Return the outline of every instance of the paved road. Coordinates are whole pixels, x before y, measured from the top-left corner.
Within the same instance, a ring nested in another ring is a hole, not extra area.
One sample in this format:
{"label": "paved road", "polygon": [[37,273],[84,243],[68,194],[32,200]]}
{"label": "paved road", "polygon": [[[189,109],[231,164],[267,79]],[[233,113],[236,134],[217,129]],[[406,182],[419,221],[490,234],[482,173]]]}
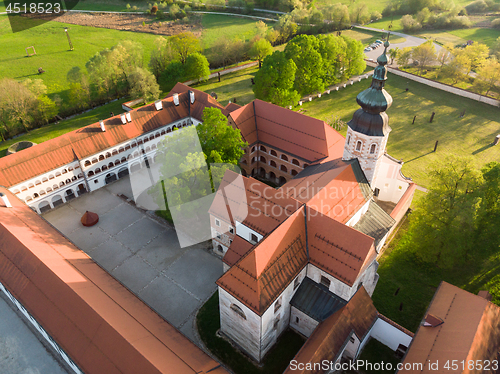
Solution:
{"label": "paved road", "polygon": [[[414,47],[424,43],[427,41],[426,39],[417,37],[410,35],[394,31],[390,34],[402,37],[406,39],[404,42],[400,43],[390,44],[389,50],[397,47],[401,49],[408,47]],[[378,56],[383,52],[383,48],[382,46],[378,48],[369,52],[365,52],[366,58],[376,60]],[[387,33],[387,30],[373,28],[361,26],[356,26],[356,28],[365,30],[379,32],[383,33]],[[438,52],[442,47],[435,43],[433,44]]]}

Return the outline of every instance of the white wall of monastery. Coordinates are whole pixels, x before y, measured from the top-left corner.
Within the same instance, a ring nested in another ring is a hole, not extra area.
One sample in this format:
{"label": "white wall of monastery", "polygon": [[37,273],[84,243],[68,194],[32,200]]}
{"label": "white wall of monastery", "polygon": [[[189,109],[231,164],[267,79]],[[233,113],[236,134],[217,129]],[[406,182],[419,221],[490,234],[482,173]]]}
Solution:
{"label": "white wall of monastery", "polygon": [[251,234],[253,234],[257,236],[258,240],[257,239],[258,243],[261,239],[262,241],[263,236],[247,226],[238,221],[235,222],[236,228],[236,234],[242,238],[249,242],[251,242]]}
{"label": "white wall of monastery", "polygon": [[315,329],[319,323],[319,322],[292,306],[291,308],[290,321],[290,327],[297,332],[305,336],[305,337],[309,337]]}
{"label": "white wall of monastery", "polygon": [[[412,340],[412,337],[400,329],[384,320],[380,318],[378,318],[367,335],[367,337],[373,338],[377,340],[394,351],[396,351],[400,344],[409,347]],[[366,338],[362,345],[366,344]]]}
{"label": "white wall of monastery", "polygon": [[378,199],[384,201],[389,201],[397,204],[409,186],[408,182],[404,181],[400,174],[402,165],[389,159],[385,155],[380,164],[380,167],[377,179],[372,187],[380,189]]}

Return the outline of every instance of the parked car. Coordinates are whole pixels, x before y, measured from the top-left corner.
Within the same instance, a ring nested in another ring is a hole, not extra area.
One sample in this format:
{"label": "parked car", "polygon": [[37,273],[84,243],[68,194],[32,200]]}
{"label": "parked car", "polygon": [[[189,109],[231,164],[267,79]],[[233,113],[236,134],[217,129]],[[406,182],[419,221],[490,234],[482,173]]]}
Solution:
{"label": "parked car", "polygon": [[368,52],[372,50],[372,48],[368,47],[367,46],[364,50],[364,52]]}

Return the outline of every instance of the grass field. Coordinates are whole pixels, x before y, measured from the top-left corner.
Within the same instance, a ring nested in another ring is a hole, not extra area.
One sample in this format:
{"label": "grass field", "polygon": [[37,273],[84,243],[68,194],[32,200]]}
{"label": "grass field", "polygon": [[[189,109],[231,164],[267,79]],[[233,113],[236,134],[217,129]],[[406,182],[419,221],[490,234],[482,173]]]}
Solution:
{"label": "grass field", "polygon": [[389,30],[389,27],[392,23],[392,27],[391,30],[394,31],[402,32],[403,30],[400,20],[402,16],[398,15],[394,15],[394,16],[385,17],[380,20],[374,22],[366,25],[367,27],[371,27],[379,29]]}
{"label": "grass field", "polygon": [[[347,30],[342,31],[342,36],[347,36],[360,41],[365,45],[369,45],[379,39],[385,38],[388,34],[381,32],[372,32],[367,30],[357,29]],[[391,44],[403,43],[406,39],[400,36],[392,35],[390,39]]]}
{"label": "grass field", "polygon": [[110,116],[110,112],[117,114],[123,111],[121,103],[128,100],[120,100],[102,106],[95,109],[68,119],[59,122],[59,123],[46,126],[30,131],[29,133],[8,141],[0,143],[0,157],[5,156],[7,148],[14,143],[21,141],[31,141],[38,144],[71,131],[97,122]]}
{"label": "grass field", "polygon": [[256,21],[257,20],[224,15],[204,14],[202,20],[203,33],[202,34],[202,44],[205,49],[209,48],[214,44],[216,40],[222,36],[225,36],[231,39],[237,38],[241,40],[248,41],[252,39],[257,34]]}

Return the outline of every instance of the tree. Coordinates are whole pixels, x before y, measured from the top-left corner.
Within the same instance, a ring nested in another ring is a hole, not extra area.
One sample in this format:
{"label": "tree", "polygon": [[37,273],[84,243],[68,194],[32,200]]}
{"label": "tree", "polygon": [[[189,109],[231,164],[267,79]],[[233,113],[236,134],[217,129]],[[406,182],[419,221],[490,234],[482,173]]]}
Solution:
{"label": "tree", "polygon": [[350,26],[351,21],[350,20],[349,10],[347,5],[340,3],[336,3],[329,6],[325,9],[325,18],[332,21],[333,25],[334,25],[335,29],[340,30]]}
{"label": "tree", "polygon": [[74,108],[81,109],[85,108],[89,105],[90,101],[90,92],[88,86],[84,86],[80,83],[70,83],[70,87],[68,97],[69,95],[69,100],[70,106]]}
{"label": "tree", "polygon": [[359,41],[349,37],[342,36],[346,44],[346,54],[343,66],[343,74],[344,80],[354,75],[360,75],[365,70],[366,66],[364,59],[363,44]]}
{"label": "tree", "polygon": [[474,244],[475,223],[474,218],[476,214],[479,200],[478,189],[481,183],[481,176],[473,164],[471,159],[454,156],[445,157],[440,163],[433,164],[428,174],[432,177],[432,183],[427,192],[411,215],[409,234],[411,240],[406,243],[410,250],[414,252],[417,258],[425,262],[435,263],[438,267],[451,267],[456,264],[465,262],[470,257]]}
{"label": "tree", "polygon": [[478,70],[478,75],[479,79],[483,82],[483,92],[486,91],[484,94],[486,95],[496,86],[500,83],[500,64],[495,57],[493,57],[486,60]]}
{"label": "tree", "polygon": [[188,55],[201,51],[200,45],[198,40],[195,35],[191,32],[185,32],[172,36],[170,39],[171,45],[174,52],[177,53],[180,62],[183,64],[185,63]]}
{"label": "tree", "polygon": [[160,76],[159,83],[162,91],[167,92],[171,90],[178,82],[182,82],[186,80],[185,77],[185,72],[184,65],[178,61],[172,61],[167,67]]}
{"label": "tree", "polygon": [[323,60],[319,50],[319,40],[315,36],[305,35],[300,35],[293,38],[287,45],[284,51],[287,58],[293,60],[297,68],[295,76],[294,88],[301,96],[316,91],[322,91],[324,88],[324,84],[322,79],[323,73]]}
{"label": "tree", "polygon": [[294,88],[294,81],[297,68],[293,60],[287,58],[284,52],[276,51],[273,54],[266,57],[263,62],[262,68],[258,70],[255,76],[255,84],[253,88],[256,98],[267,101],[283,107],[296,104],[301,97]]}
{"label": "tree", "polygon": [[345,39],[331,34],[318,36],[319,42],[319,50],[321,54],[323,62],[323,69],[322,67],[323,74],[322,78],[325,86],[340,82],[342,75],[343,64],[346,58],[347,45]]}
{"label": "tree", "polygon": [[257,31],[256,35],[261,38],[265,38],[268,32],[269,28],[267,24],[262,21],[259,21],[255,24]]}
{"label": "tree", "polygon": [[249,53],[251,58],[256,59],[259,61],[259,68],[261,68],[262,62],[266,56],[272,54],[273,50],[273,49],[270,42],[265,39],[259,39],[255,41],[250,49]]}
{"label": "tree", "polygon": [[398,48],[400,47],[393,47],[395,48],[391,48],[388,52],[389,56],[391,59],[391,65],[393,64],[395,59],[397,60],[398,57],[401,52],[402,51]]}
{"label": "tree", "polygon": [[364,3],[360,3],[354,7],[351,12],[351,22],[359,24],[363,24],[369,21],[370,19],[370,14],[368,11],[367,5]]}
{"label": "tree", "polygon": [[45,95],[40,95],[37,99],[37,107],[36,118],[38,123],[42,124],[46,124],[58,114],[58,109],[56,103],[47,96]]}
{"label": "tree", "polygon": [[11,120],[22,125],[26,131],[29,131],[35,117],[38,104],[36,96],[24,85],[12,79],[4,78],[2,81],[2,89],[5,93],[3,96],[6,101],[2,102],[1,104],[10,115]]}
{"label": "tree", "polygon": [[455,59],[451,60],[448,64],[444,66],[443,70],[443,75],[452,80],[452,85],[456,85],[459,81],[463,80],[464,76],[462,67],[460,63],[456,57]]}
{"label": "tree", "polygon": [[201,80],[206,80],[210,74],[209,65],[207,58],[203,55],[199,53],[193,53],[188,56],[185,63],[184,72],[185,78],[189,80],[193,80],[197,79],[199,83]]}
{"label": "tree", "polygon": [[149,63],[149,67],[152,72],[158,81],[161,74],[166,68],[169,63],[174,59],[174,54],[171,47],[169,40],[163,37],[158,37],[155,41],[155,45],[152,51]]}
{"label": "tree", "polygon": [[476,43],[466,46],[465,48],[459,51],[456,57],[466,72],[466,76],[469,76],[470,72],[477,69],[485,62],[489,55],[489,51],[488,47],[484,44],[480,43]]}
{"label": "tree", "polygon": [[212,47],[212,51],[209,57],[211,62],[212,63],[219,66],[225,67],[228,63],[231,57],[231,45],[230,47],[231,41],[226,35],[222,35],[224,36],[219,37],[216,41]]}
{"label": "tree", "polygon": [[130,73],[128,78],[130,87],[130,95],[135,98],[143,98],[145,102],[149,102],[158,98],[160,94],[159,86],[153,74],[150,72],[141,68],[137,67]]}
{"label": "tree", "polygon": [[478,211],[477,225],[479,245],[482,248],[498,251],[499,246],[500,230],[500,163],[496,162],[490,162],[481,169],[483,179],[483,183],[478,191],[481,197],[481,199]]}
{"label": "tree", "polygon": [[202,149],[205,155],[206,161],[209,165],[215,163],[227,163],[237,165],[244,153],[244,148],[249,145],[243,141],[240,131],[228,124],[228,120],[218,108],[210,108],[208,107],[203,110],[202,122],[196,128]]}
{"label": "tree", "polygon": [[404,47],[400,52],[398,58],[397,56],[397,61],[398,65],[403,66],[407,66],[409,63],[409,61],[412,57],[412,48],[410,47]]}
{"label": "tree", "polygon": [[292,21],[292,15],[290,14],[285,14],[279,17],[279,21],[276,29],[279,33],[279,41],[283,42],[283,43],[287,41],[297,33],[298,27],[296,23]]}
{"label": "tree", "polygon": [[423,69],[431,64],[435,60],[436,56],[435,48],[432,41],[428,41],[418,46],[413,49],[412,56],[413,60],[418,62],[419,73],[421,74]]}
{"label": "tree", "polygon": [[402,17],[400,21],[404,31],[407,32],[413,32],[421,29],[422,25],[418,22],[410,15],[407,14]]}
{"label": "tree", "polygon": [[436,59],[439,62],[440,66],[440,70],[442,70],[444,66],[450,62],[453,58],[453,53],[454,49],[453,44],[449,43],[441,47],[437,54]]}

